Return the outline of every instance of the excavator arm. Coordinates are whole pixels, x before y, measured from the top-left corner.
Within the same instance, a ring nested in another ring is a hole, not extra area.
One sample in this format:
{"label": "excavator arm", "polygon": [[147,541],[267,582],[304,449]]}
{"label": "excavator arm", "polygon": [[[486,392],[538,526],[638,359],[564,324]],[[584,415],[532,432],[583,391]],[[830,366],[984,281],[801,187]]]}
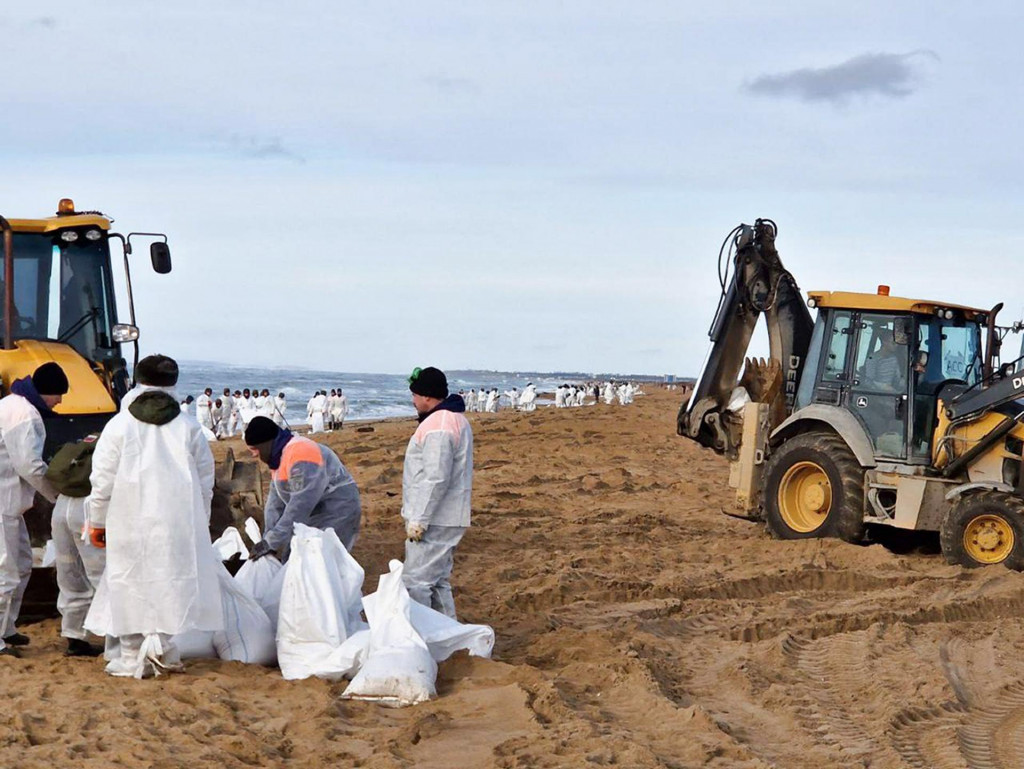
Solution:
{"label": "excavator arm", "polygon": [[719,256],[719,274],[722,292],[714,320],[709,332],[710,348],[690,399],[681,409],[677,421],[677,432],[719,453],[735,457],[743,431],[741,419],[727,408],[738,382],[750,341],[759,318],[763,315],[768,327],[770,358],[767,362],[748,361],[743,383],[753,401],[774,400],[770,405],[774,424],[793,410],[797,386],[810,341],[813,323],[793,276],[783,266],[775,246],[777,227],[770,219],[757,219],[753,226],[741,224],[727,236]]}

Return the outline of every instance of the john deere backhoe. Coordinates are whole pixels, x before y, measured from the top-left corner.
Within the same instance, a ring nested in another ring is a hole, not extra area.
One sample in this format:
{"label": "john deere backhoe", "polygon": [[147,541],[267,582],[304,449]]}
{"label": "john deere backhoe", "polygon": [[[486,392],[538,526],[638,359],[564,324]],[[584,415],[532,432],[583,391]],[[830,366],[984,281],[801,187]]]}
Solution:
{"label": "john deere backhoe", "polygon": [[[138,338],[130,271],[133,240],[149,239],[152,268],[163,275],[172,269],[166,235],[155,233],[131,233],[127,236],[111,231],[112,219],[97,211],[77,212],[71,199],[61,199],[55,216],[35,219],[0,218],[3,249],[2,291],[4,312],[0,318],[0,384],[5,395],[14,380],[31,374],[41,364],[55,360],[67,374],[71,387],[53,417],[45,420],[47,438],[44,456],[47,460],[63,444],[99,431],[117,411],[121,399],[132,384],[122,345],[131,344],[133,361],[138,362]],[[218,493],[214,493],[217,534],[235,517],[230,508],[244,501],[255,513],[262,501],[258,469],[254,464],[234,463],[232,454],[218,468]],[[36,570],[22,612],[30,615],[53,604],[56,596],[51,572]],[[120,323],[116,307],[110,243],[121,246],[130,323]],[[50,536],[49,506],[37,495],[35,509],[26,515],[34,549],[42,547]]]}
{"label": "john deere backhoe", "polygon": [[[1002,304],[988,310],[946,302],[895,297],[882,285],[876,294],[810,291],[805,302],[792,275],[784,268],[775,247],[776,225],[760,218],[752,226],[740,225],[728,236],[720,254],[721,299],[710,331],[711,347],[691,398],[680,410],[677,432],[729,458],[739,507],[748,517],[763,520],[770,533],[780,538],[838,537],[856,543],[872,525],[937,532],[947,561],[970,567],[997,563],[1024,570],[1024,400],[1024,360],[999,365],[1001,332],[995,321]],[[768,325],[770,358],[743,362],[756,324],[762,316]]]}

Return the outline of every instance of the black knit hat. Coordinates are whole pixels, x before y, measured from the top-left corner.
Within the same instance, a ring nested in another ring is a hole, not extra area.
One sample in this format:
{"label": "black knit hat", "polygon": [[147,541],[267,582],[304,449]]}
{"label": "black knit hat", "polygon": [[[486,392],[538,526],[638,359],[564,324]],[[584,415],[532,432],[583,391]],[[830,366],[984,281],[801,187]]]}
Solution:
{"label": "black knit hat", "polygon": [[409,387],[412,392],[419,395],[444,400],[449,395],[446,376],[442,371],[434,367],[428,367],[421,369],[417,368],[409,378]]}
{"label": "black knit hat", "polygon": [[179,373],[178,364],[171,358],[160,354],[144,357],[135,368],[135,376],[138,384],[159,387],[172,387],[177,384]]}
{"label": "black knit hat", "polygon": [[273,440],[278,436],[280,429],[272,420],[264,416],[255,416],[249,423],[245,431],[244,436],[245,443],[249,446],[255,446]]}
{"label": "black knit hat", "polygon": [[32,375],[32,383],[39,395],[65,395],[69,389],[69,381],[63,369],[55,362],[50,361],[39,366]]}

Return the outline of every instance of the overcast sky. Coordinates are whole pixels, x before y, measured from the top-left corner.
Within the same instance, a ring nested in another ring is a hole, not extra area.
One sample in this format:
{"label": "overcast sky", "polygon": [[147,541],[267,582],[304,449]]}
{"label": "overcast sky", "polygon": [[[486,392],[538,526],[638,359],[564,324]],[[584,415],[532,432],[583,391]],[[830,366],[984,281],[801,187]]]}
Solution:
{"label": "overcast sky", "polygon": [[188,359],[402,373],[414,366],[697,374],[717,298],[716,257],[721,240],[735,224],[762,216],[778,221],[780,253],[802,288],[870,291],[887,282],[894,293],[986,306],[1005,300],[1007,321],[1020,316],[1021,185],[1021,5],[1009,2],[864,2],[845,5],[815,2],[316,2],[50,2],[5,2],[0,13],[2,100],[0,213],[11,218],[50,215],[62,195],[115,217],[117,230],[167,231],[175,263],[172,275],[156,276],[140,261],[133,276],[143,350]]}

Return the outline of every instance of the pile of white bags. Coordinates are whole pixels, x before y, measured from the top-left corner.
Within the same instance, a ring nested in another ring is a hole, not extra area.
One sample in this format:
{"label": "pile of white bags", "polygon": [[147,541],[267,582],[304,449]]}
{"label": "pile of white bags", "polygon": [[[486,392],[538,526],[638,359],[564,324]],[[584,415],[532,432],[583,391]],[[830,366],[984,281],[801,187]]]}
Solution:
{"label": "pile of white bags", "polygon": [[[342,696],[352,699],[366,699],[394,706],[412,705],[434,697],[437,664],[463,648],[475,656],[490,657],[494,643],[494,631],[486,625],[465,625],[411,600],[402,582],[403,566],[399,560],[390,561],[390,572],[380,577],[377,593],[361,597],[364,572],[331,529],[321,530],[296,524],[286,566],[271,555],[245,563],[233,579],[223,567],[219,573],[225,629],[216,633],[192,632],[174,637],[183,658],[210,657],[268,665],[279,663],[283,677],[290,680],[314,676],[334,681],[353,678]],[[233,527],[218,540],[217,554],[249,556],[240,535]],[[254,521],[246,521],[246,534],[255,542],[261,537]]]}

